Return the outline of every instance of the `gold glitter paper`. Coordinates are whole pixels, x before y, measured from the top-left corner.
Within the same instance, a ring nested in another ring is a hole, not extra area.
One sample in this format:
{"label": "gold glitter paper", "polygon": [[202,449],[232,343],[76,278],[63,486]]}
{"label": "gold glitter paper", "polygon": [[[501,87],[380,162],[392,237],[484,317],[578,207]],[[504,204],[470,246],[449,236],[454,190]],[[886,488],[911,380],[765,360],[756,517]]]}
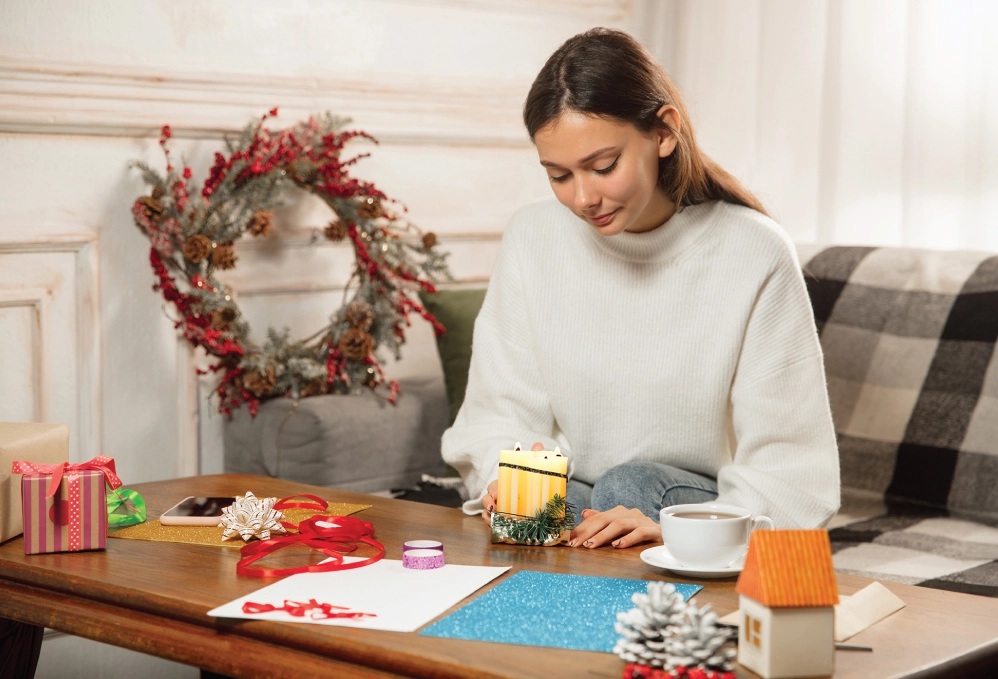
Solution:
{"label": "gold glitter paper", "polygon": [[[204,545],[221,547],[238,548],[245,544],[241,540],[222,542],[223,527],[163,525],[156,519],[151,519],[143,523],[108,532],[109,537]],[[309,509],[295,508],[283,510],[287,521],[296,524],[319,513],[334,516],[347,516],[368,509],[371,505],[340,503],[329,503],[329,508],[321,512]]]}

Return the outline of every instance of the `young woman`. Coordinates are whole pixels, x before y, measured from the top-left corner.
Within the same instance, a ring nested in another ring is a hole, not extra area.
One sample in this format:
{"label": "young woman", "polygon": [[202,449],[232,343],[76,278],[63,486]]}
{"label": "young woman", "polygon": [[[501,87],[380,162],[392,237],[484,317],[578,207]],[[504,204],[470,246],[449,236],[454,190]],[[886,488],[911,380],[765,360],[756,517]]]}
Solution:
{"label": "young woman", "polygon": [[801,271],[791,241],[750,193],[698,149],[687,112],[667,75],[632,37],[616,30],[594,29],[569,39],[551,56],[531,86],[523,118],[555,196],[517,211],[505,232],[483,307],[476,321],[466,398],[455,422],[442,439],[443,458],[460,472],[473,498],[464,508],[488,516],[495,502],[499,450],[536,440],[535,449],[561,448],[571,459],[568,500],[581,514],[570,545],[624,547],[659,538],[658,515],[662,506],[713,501],[737,505],[771,517],[778,527],[817,527],[826,523],[839,507],[839,466],[819,344]]}

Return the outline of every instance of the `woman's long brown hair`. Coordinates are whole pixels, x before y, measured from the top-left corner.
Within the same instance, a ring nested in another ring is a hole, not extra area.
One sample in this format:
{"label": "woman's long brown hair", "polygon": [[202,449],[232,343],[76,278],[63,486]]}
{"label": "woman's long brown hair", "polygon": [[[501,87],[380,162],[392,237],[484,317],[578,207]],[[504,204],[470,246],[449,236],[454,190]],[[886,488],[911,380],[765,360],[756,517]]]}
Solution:
{"label": "woman's long brown hair", "polygon": [[[532,141],[538,131],[566,110],[631,123],[644,133],[657,129],[669,129],[678,140],[674,152],[659,162],[659,183],[667,196],[679,208],[714,200],[720,200],[745,206],[766,214],[761,202],[736,179],[704,154],[697,145],[691,121],[677,90],[665,72],[636,40],[622,31],[604,28],[594,28],[569,39],[551,55],[534,81],[524,105],[523,119]],[[679,112],[680,130],[674,130],[656,115],[663,105],[672,105]]]}

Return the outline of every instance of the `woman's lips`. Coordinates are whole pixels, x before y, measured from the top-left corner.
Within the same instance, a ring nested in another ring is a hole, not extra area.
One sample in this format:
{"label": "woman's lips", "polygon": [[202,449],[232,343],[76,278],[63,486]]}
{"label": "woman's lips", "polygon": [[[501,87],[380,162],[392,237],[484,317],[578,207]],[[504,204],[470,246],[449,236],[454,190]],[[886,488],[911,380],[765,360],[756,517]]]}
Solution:
{"label": "woman's lips", "polygon": [[588,218],[592,223],[598,226],[603,226],[609,223],[613,218],[620,208],[618,208],[613,211],[602,216],[598,217],[594,217]]}

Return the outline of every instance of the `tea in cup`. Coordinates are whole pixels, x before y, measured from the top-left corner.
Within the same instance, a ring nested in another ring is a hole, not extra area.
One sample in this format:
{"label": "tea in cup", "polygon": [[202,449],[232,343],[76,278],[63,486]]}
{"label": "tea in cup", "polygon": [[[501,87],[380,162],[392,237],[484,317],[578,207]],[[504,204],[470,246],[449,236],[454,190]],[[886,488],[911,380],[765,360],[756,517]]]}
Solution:
{"label": "tea in cup", "polygon": [[689,568],[715,569],[726,568],[739,559],[745,552],[751,532],[758,528],[774,529],[774,522],[766,516],[753,516],[749,510],[732,505],[705,503],[668,506],[660,510],[660,523],[662,538],[670,554],[683,566]]}

